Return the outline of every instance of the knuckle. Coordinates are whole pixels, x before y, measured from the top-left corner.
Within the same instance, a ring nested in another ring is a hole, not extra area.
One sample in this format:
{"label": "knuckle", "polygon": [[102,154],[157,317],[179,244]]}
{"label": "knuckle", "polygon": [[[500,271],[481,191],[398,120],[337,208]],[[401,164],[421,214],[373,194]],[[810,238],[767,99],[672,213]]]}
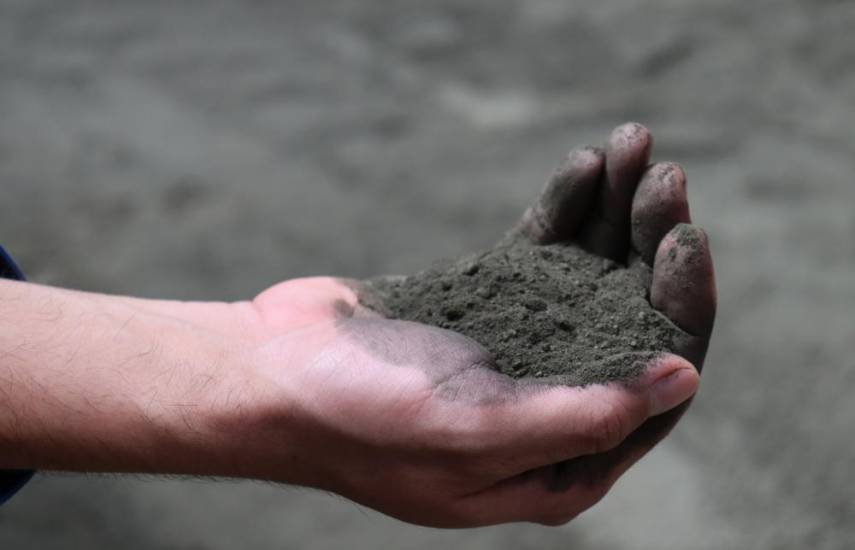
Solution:
{"label": "knuckle", "polygon": [[443,426],[434,429],[432,439],[435,443],[437,449],[447,456],[466,463],[468,461],[477,461],[489,454],[492,449],[495,438],[494,430],[488,419],[482,418],[478,415],[469,415],[465,417],[460,417],[453,421],[445,422]]}
{"label": "knuckle", "polygon": [[551,500],[545,507],[540,510],[539,515],[535,522],[549,526],[561,526],[573,520],[580,514],[593,506],[602,499],[608,491],[608,485],[604,483],[596,483],[581,491],[575,491],[564,493]]}
{"label": "knuckle", "polygon": [[575,502],[567,502],[567,499],[555,499],[560,504],[554,504],[548,508],[542,511],[536,521],[538,523],[549,526],[560,526],[569,522],[579,515],[583,509]]}
{"label": "knuckle", "polygon": [[629,409],[620,402],[603,405],[593,411],[588,434],[592,441],[594,453],[606,451],[618,445],[629,431],[631,422],[631,415]]}
{"label": "knuckle", "polygon": [[468,451],[460,451],[456,452],[452,459],[452,467],[453,471],[459,474],[465,479],[479,480],[482,479],[492,479],[497,476],[507,469],[503,466],[502,461],[492,454],[487,451],[477,449],[473,449]]}
{"label": "knuckle", "polygon": [[548,526],[560,526],[570,522],[589,506],[581,506],[579,502],[568,502],[567,499],[556,499],[556,503],[541,511],[535,521],[540,524]]}

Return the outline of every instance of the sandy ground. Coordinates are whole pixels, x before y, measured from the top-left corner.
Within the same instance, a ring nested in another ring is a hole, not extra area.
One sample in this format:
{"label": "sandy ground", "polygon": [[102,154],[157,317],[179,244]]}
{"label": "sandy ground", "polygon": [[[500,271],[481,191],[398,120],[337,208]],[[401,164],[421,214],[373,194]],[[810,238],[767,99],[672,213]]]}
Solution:
{"label": "sandy ground", "polygon": [[409,527],[335,497],[265,484],[48,475],[39,478],[0,513],[0,548],[406,548],[719,549],[723,548],[838,549],[855,545],[855,500],[853,496],[855,389],[855,136],[855,3],[834,0],[598,1],[587,2],[486,0],[174,2],[1,0],[0,5],[0,238],[35,281],[87,289],[174,298],[243,298],[282,278],[311,274],[366,275],[416,270],[435,258],[486,247],[512,222],[568,147],[599,140],[625,118],[645,122],[657,137],[656,158],[680,161],[689,173],[693,215],[710,233],[719,276],[720,316],[700,395],[676,433],[621,481],[600,505],[566,528],[550,529],[525,525],[451,532]]}

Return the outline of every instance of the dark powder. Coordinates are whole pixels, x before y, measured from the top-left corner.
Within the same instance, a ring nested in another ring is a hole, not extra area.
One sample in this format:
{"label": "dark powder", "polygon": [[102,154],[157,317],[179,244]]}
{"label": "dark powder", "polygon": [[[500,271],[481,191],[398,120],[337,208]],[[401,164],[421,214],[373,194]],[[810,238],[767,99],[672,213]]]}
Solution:
{"label": "dark powder", "polygon": [[647,297],[652,270],[641,262],[625,266],[592,254],[574,245],[556,244],[543,246],[518,238],[505,240],[486,252],[438,265],[411,276],[378,278],[368,282],[369,291],[361,298],[364,304],[391,318],[413,321],[452,330],[472,338],[493,354],[497,370],[513,377],[557,377],[558,382],[576,386],[629,379],[638,374],[648,360],[659,352],[673,350],[674,344],[684,333],[650,305]]}

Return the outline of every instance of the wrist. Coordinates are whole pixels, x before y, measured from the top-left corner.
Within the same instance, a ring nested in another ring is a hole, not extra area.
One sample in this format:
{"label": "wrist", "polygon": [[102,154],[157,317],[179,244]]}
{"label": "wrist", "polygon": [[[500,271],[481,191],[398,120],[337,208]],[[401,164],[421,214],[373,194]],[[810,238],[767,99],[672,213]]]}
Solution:
{"label": "wrist", "polygon": [[[318,422],[303,401],[306,397],[300,383],[301,368],[311,361],[315,344],[324,337],[314,331],[292,327],[286,330],[282,323],[271,323],[253,302],[204,304],[194,303],[156,302],[158,313],[179,318],[191,330],[183,333],[170,330],[164,338],[174,344],[164,346],[176,351],[175,360],[190,365],[182,389],[193,408],[164,407],[161,425],[163,455],[176,454],[183,460],[174,467],[174,473],[259,479],[293,484],[323,487],[324,477],[313,449],[313,435],[317,435]],[[292,303],[278,303],[276,315],[285,315],[297,308]],[[146,394],[139,394],[142,407],[147,403]]]}
{"label": "wrist", "polygon": [[285,335],[277,331],[276,337],[265,333],[264,322],[260,321],[257,330],[249,330],[238,345],[230,347],[228,362],[232,366],[221,378],[221,382],[206,411],[204,422],[209,431],[211,441],[216,442],[216,452],[222,469],[213,475],[258,479],[328,489],[328,475],[322,463],[326,428],[307,402],[311,397],[301,383],[307,362],[305,352],[319,336],[304,330],[297,330]]}
{"label": "wrist", "polygon": [[317,439],[324,430],[300,384],[302,369],[324,340],[324,335],[274,327],[252,303],[182,303],[90,294],[30,284],[0,281],[0,297],[6,308],[0,331],[0,458],[0,468],[33,468],[48,470],[177,474],[256,478],[325,488],[329,479],[318,457],[329,451]]}

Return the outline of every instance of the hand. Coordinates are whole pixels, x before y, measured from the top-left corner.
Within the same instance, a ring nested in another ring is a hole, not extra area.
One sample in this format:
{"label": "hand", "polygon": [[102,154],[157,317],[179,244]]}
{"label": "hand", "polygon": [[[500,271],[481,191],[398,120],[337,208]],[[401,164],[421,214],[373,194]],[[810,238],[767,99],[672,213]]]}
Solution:
{"label": "hand", "polygon": [[699,370],[710,334],[715,306],[713,275],[705,237],[688,223],[682,170],[670,164],[647,167],[650,139],[645,129],[631,124],[614,131],[607,153],[586,149],[572,153],[516,229],[538,243],[575,240],[595,252],[618,260],[653,262],[651,302],[688,333],[677,354],[659,354],[633,382],[578,388],[514,380],[489,368],[491,357],[478,343],[453,332],[415,323],[385,319],[359,304],[360,283],[324,278],[287,281],[264,292],[253,301],[230,304],[168,302],[84,293],[12,281],[0,281],[0,416],[0,468],[234,476],[294,483],[330,490],[404,520],[434,526],[471,526],[523,520],[552,524],[564,523],[600,499],[619,475],[668,432],[697,388]]}
{"label": "hand", "polygon": [[650,302],[689,334],[677,355],[660,354],[633,383],[600,385],[583,389],[515,381],[489,368],[491,357],[479,344],[457,333],[415,323],[385,319],[360,305],[358,283],[322,278],[289,281],[269,289],[254,300],[244,362],[254,378],[253,389],[240,400],[246,412],[239,427],[242,431],[240,475],[304,484],[330,490],[404,520],[434,526],[471,526],[523,520],[551,524],[564,523],[600,500],[620,474],[665,435],[686,407],[674,408],[695,393],[700,371],[713,323],[716,296],[706,235],[689,224],[683,171],[673,164],[647,165],[652,140],[644,127],[628,124],[615,130],[605,153],[592,149],[575,150],[547,185],[539,200],[526,212],[517,230],[537,242],[575,241],[595,253],[623,262],[644,261],[654,266]]}

